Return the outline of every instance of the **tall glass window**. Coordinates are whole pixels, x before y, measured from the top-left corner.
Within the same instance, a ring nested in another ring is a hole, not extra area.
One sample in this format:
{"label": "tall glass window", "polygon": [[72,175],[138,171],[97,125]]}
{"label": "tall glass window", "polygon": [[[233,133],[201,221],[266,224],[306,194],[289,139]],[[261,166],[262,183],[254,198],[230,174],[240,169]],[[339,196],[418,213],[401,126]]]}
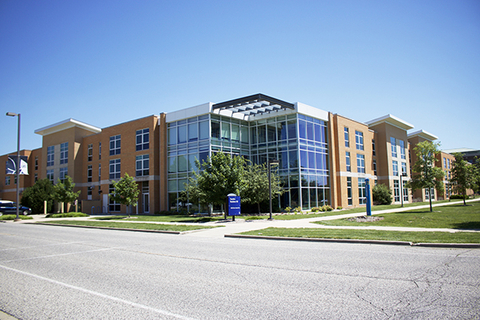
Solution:
{"label": "tall glass window", "polygon": [[350,152],[347,151],[346,154],[346,171],[349,172],[351,171],[351,167]]}
{"label": "tall glass window", "polygon": [[399,181],[397,180],[392,181],[394,182],[394,200],[395,202],[399,202],[400,200],[400,190]]}
{"label": "tall glass window", "polygon": [[398,162],[395,160],[393,160],[392,165],[393,173],[392,171],[393,176],[398,176]]}
{"label": "tall glass window", "polygon": [[353,203],[352,196],[352,179],[351,177],[347,177],[347,196],[348,204],[350,207]]}
{"label": "tall glass window", "polygon": [[68,142],[67,142],[60,144],[60,164],[67,164],[68,162]]}
{"label": "tall glass window", "polygon": [[121,153],[121,135],[110,136],[110,155],[117,155]]}
{"label": "tall glass window", "polygon": [[93,165],[88,165],[87,168],[87,182],[92,182],[93,171],[92,166]]}
{"label": "tall glass window", "polygon": [[53,166],[54,164],[54,146],[48,146],[47,149],[47,167],[49,166]]}
{"label": "tall glass window", "polygon": [[355,131],[356,147],[357,150],[364,150],[364,145],[363,132],[359,131]]}
{"label": "tall glass window", "polygon": [[87,149],[87,161],[92,161],[93,159],[93,144],[88,144]]}
{"label": "tall glass window", "polygon": [[397,154],[396,139],[393,137],[390,138],[391,150],[391,156],[393,157],[397,157]]}
{"label": "tall glass window", "polygon": [[109,179],[120,179],[121,175],[121,166],[120,159],[113,159],[115,160],[110,160],[109,165]]}
{"label": "tall glass window", "polygon": [[403,140],[399,140],[398,142],[399,142],[400,151],[401,159],[405,160],[406,158],[405,148],[405,144]]}
{"label": "tall glass window", "polygon": [[136,151],[147,150],[149,149],[149,128],[147,128],[145,129],[137,130],[136,133]]}
{"label": "tall glass window", "polygon": [[136,156],[136,176],[148,176],[149,174],[149,155],[148,154],[144,155]]}
{"label": "tall glass window", "polygon": [[365,159],[364,155],[360,154],[357,154],[357,172],[360,173],[365,173]]}
{"label": "tall glass window", "polygon": [[348,127],[344,127],[344,135],[345,143],[345,147],[350,147],[349,140],[349,129]]}
{"label": "tall glass window", "polygon": [[63,183],[65,181],[66,177],[68,174],[68,168],[66,167],[62,168],[60,168],[59,173],[60,176],[59,177],[61,182]]}
{"label": "tall glass window", "polygon": [[359,200],[359,204],[366,204],[366,189],[365,178],[358,178],[358,190]]}

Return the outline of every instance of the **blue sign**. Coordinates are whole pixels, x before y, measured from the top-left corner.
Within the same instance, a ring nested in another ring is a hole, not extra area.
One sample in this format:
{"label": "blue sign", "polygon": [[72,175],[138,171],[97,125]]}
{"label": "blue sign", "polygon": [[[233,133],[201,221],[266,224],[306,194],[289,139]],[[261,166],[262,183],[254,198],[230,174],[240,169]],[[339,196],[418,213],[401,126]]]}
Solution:
{"label": "blue sign", "polygon": [[240,196],[228,196],[228,215],[231,216],[239,216],[241,213],[241,203]]}
{"label": "blue sign", "polygon": [[371,197],[370,186],[369,179],[365,179],[366,185],[366,205],[367,216],[371,216]]}

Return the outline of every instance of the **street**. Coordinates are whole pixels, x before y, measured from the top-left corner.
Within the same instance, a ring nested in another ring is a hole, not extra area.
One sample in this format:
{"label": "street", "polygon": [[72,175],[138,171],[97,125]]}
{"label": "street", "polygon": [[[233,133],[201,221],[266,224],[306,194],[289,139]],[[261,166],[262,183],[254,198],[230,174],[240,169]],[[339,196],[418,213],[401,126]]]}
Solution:
{"label": "street", "polygon": [[480,315],[480,249],[450,249],[379,245],[237,239],[200,236],[202,231],[180,235],[159,234],[136,232],[5,223],[0,225],[0,310],[19,319],[300,319],[398,319],[412,318],[433,319],[478,319]]}

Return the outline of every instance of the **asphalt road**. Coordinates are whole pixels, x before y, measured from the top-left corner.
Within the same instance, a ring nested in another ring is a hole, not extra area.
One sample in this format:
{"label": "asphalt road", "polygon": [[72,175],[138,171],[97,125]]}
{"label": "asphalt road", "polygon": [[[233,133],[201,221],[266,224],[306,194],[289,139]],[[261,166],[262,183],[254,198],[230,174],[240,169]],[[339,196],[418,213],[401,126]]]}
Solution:
{"label": "asphalt road", "polygon": [[0,225],[0,310],[19,319],[412,319],[480,319],[480,249],[449,249],[357,244],[258,240],[227,238],[203,237],[198,234],[175,235],[6,223]]}

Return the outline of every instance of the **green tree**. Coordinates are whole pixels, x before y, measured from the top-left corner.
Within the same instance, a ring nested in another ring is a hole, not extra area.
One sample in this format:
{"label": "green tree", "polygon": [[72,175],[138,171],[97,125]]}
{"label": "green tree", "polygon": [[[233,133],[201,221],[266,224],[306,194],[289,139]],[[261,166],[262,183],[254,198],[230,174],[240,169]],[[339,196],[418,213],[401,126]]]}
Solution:
{"label": "green tree", "polygon": [[[246,169],[245,188],[242,194],[242,202],[253,204],[257,204],[259,214],[261,213],[260,204],[265,201],[269,200],[269,191],[268,168],[266,164],[261,165],[255,164],[249,164]],[[275,170],[272,170],[270,178],[271,186],[272,198],[282,195],[284,191],[281,185],[279,176]]]}
{"label": "green tree", "polygon": [[[114,188],[114,193],[109,195],[110,199],[111,199],[117,203],[127,206],[131,206],[135,207],[137,204],[140,191],[137,184],[134,179],[134,178],[129,176],[128,173],[125,173],[125,176],[118,181],[112,181]],[[128,213],[129,218],[131,213]]]}
{"label": "green tree", "polygon": [[435,157],[439,152],[439,144],[428,141],[424,141],[417,144],[414,149],[417,159],[412,168],[413,175],[407,186],[414,191],[420,189],[425,189],[429,190],[430,213],[433,211],[432,204],[432,197],[431,192],[434,188],[438,191],[443,191],[443,181],[444,173],[441,168],[435,166],[435,162],[438,161]]}
{"label": "green tree", "polygon": [[81,192],[81,191],[74,192],[73,190],[75,186],[71,177],[67,175],[63,181],[63,183],[59,178],[57,183],[54,187],[55,192],[54,195],[54,199],[59,202],[66,203],[73,203],[78,197]]}
{"label": "green tree", "polygon": [[384,205],[390,205],[392,202],[392,193],[391,189],[387,186],[383,184],[378,184],[373,187],[372,192],[373,201],[377,204]]}
{"label": "green tree", "polygon": [[188,193],[188,198],[190,202],[197,201],[201,204],[206,204],[221,205],[226,204],[226,198],[228,194],[232,193],[242,197],[242,193],[245,189],[245,169],[247,162],[242,156],[232,156],[221,152],[214,154],[201,164],[197,159],[195,164],[199,169],[199,173],[194,173],[194,177],[186,184],[182,197],[183,199]]}
{"label": "green tree", "polygon": [[475,183],[476,167],[468,163],[463,157],[462,153],[454,153],[455,160],[452,165],[451,173],[452,175],[450,181],[452,184],[454,191],[462,195],[463,195],[463,200],[465,206],[466,202],[467,189],[472,189],[475,187]]}
{"label": "green tree", "polygon": [[25,189],[22,194],[21,205],[32,208],[32,213],[36,214],[40,214],[44,212],[44,201],[47,201],[47,212],[52,212],[53,202],[54,199],[53,196],[55,194],[55,190],[54,186],[49,179],[42,179],[37,181],[34,185]]}
{"label": "green tree", "polygon": [[473,189],[475,193],[480,193],[480,159],[479,157],[475,157],[474,164],[473,163],[474,169],[474,182]]}

